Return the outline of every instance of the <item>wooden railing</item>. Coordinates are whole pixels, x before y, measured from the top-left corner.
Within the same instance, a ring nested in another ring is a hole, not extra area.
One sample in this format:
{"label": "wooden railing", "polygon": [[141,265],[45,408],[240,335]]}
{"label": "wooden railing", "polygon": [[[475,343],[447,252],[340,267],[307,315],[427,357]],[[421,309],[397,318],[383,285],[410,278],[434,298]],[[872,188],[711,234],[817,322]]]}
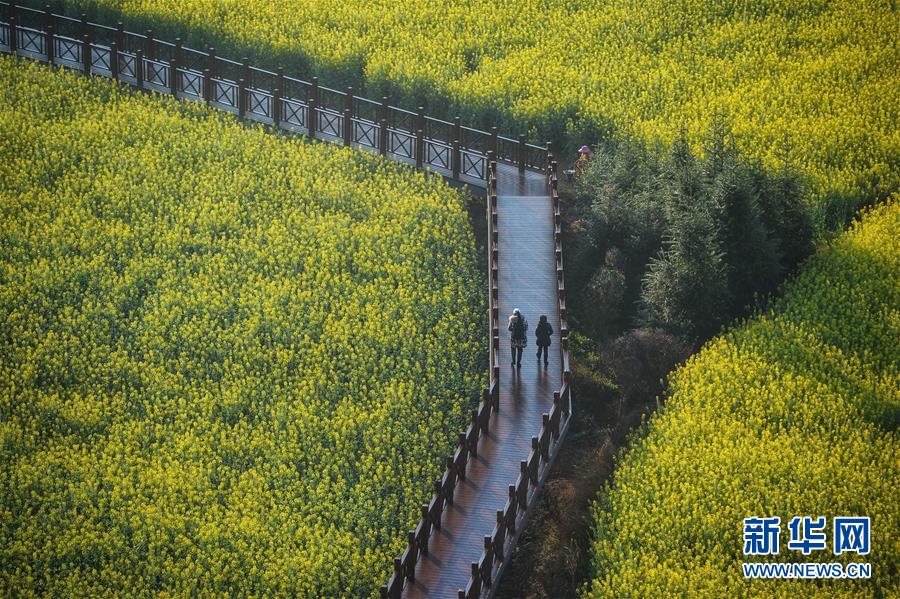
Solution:
{"label": "wooden railing", "polygon": [[426,115],[422,106],[415,112],[392,106],[386,96],[376,101],[356,95],[351,87],[341,91],[319,85],[317,77],[307,81],[285,75],[282,68],[273,72],[252,66],[248,58],[236,61],[217,56],[214,47],[201,51],[182,46],[180,38],[171,42],[155,39],[152,29],[140,34],[125,31],[121,22],[114,27],[88,22],[84,14],[79,20],[52,13],[48,4],[43,10],[0,2],[4,17],[0,25],[0,50],[127,83],[135,87],[207,104],[246,119],[382,155],[419,168],[427,168],[449,179],[480,187],[487,181],[488,153],[493,152],[497,160],[517,167],[519,171],[541,171],[549,153],[546,148],[527,143],[523,134],[515,139],[499,135],[496,126],[489,132],[463,126],[459,117],[446,121]]}
{"label": "wooden railing", "polygon": [[399,599],[407,581],[415,581],[415,568],[420,555],[427,555],[430,536],[434,529],[441,530],[441,518],[446,507],[452,504],[457,483],[465,479],[469,455],[477,457],[479,437],[488,432],[491,416],[499,411],[499,270],[497,202],[497,163],[490,152],[486,185],[487,193],[486,205],[488,232],[487,247],[489,271],[489,315],[491,342],[489,351],[490,379],[489,387],[483,390],[479,409],[471,412],[472,420],[465,433],[458,433],[458,446],[454,454],[446,458],[446,469],[442,477],[434,482],[433,495],[429,503],[421,505],[421,516],[416,529],[407,532],[407,547],[402,556],[394,558],[394,570],[388,583],[379,589],[382,599]]}
{"label": "wooden railing", "polygon": [[488,172],[486,190],[486,215],[488,244],[489,296],[489,313],[490,335],[489,363],[491,371],[491,386],[496,389],[498,384],[500,367],[499,349],[500,337],[499,312],[499,243],[498,220],[497,183],[497,163],[493,152],[488,152]]}
{"label": "wooden railing", "polygon": [[[554,218],[554,235],[557,277],[557,298],[560,316],[560,329],[561,341],[560,356],[564,381],[559,391],[553,393],[553,406],[550,412],[542,414],[542,421],[539,435],[531,438],[531,449],[526,460],[520,462],[520,472],[514,484],[508,485],[508,498],[502,510],[496,511],[496,523],[490,535],[483,538],[484,547],[479,560],[470,564],[471,574],[466,589],[458,589],[458,599],[478,599],[484,596],[490,597],[510,558],[532,508],[556,458],[571,421],[572,406],[571,381],[566,314],[564,274],[562,256],[561,223],[560,201],[558,191],[558,165],[548,153],[548,188],[553,206]],[[492,187],[488,184],[488,196],[490,200]],[[492,197],[496,200],[496,186]],[[494,162],[490,168],[495,168]]]}

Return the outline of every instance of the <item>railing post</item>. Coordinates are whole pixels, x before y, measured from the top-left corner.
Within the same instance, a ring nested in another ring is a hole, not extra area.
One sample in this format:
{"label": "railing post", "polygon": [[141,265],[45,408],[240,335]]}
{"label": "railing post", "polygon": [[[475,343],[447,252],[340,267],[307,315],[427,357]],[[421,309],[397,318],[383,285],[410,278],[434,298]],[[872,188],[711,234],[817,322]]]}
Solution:
{"label": "railing post", "polygon": [[7,21],[9,30],[9,40],[10,53],[14,55],[17,53],[18,45],[17,25],[15,16],[9,16]]}
{"label": "railing post", "polygon": [[345,91],[344,104],[344,108],[353,111],[353,102],[354,96],[353,94],[354,90],[352,86],[348,86]]}
{"label": "railing post", "polygon": [[494,126],[490,128],[490,144],[489,151],[496,155],[498,150],[498,127]]}
{"label": "railing post", "polygon": [[426,128],[425,111],[424,106],[417,106],[416,125],[416,129],[424,132]]}
{"label": "railing post", "polygon": [[307,121],[307,126],[310,139],[315,139],[318,126],[318,116],[317,109],[319,94],[319,82],[318,77],[312,77],[307,100],[308,108]]}
{"label": "railing post", "polygon": [[510,510],[507,516],[506,526],[510,534],[514,535],[516,531],[516,523],[518,508],[516,490],[515,485],[508,485],[508,503],[510,507]]}
{"label": "railing post", "polygon": [[517,491],[517,498],[520,503],[527,503],[528,485],[529,487],[530,478],[528,470],[528,464],[527,460],[520,461],[520,480],[523,481]]}
{"label": "railing post", "polygon": [[54,24],[52,11],[50,4],[45,4],[44,9],[44,27],[47,62],[52,65],[54,58],[54,43],[53,36]]}
{"label": "railing post", "polygon": [[211,70],[208,68],[203,69],[202,91],[202,95],[204,101],[207,105],[211,103],[212,95],[212,79]]}
{"label": "railing post", "polygon": [[391,125],[391,114],[388,96],[383,96],[381,106],[381,122],[382,140],[381,138],[382,147],[381,151],[382,155],[386,155],[390,147],[390,137],[389,128]]}
{"label": "railing post", "polygon": [[272,91],[272,115],[273,123],[276,127],[280,126],[282,110],[282,89],[276,85]]}
{"label": "railing post", "polygon": [[316,137],[316,133],[318,121],[317,102],[315,97],[310,97],[308,101],[307,128],[310,139],[314,140]]}
{"label": "railing post", "polygon": [[343,109],[343,142],[345,146],[349,146],[352,144],[353,130],[354,124],[353,126],[352,111],[348,108]]}
{"label": "railing post", "polygon": [[389,120],[389,96],[383,96],[380,107],[379,121],[384,120]]}
{"label": "railing post", "polygon": [[417,560],[417,548],[415,536],[415,531],[408,531],[407,539],[408,543],[408,549],[412,564],[405,564],[405,573],[406,578],[413,582],[415,581],[415,564]]}
{"label": "railing post", "polygon": [[88,77],[91,73],[92,60],[91,51],[91,43],[89,34],[84,34],[82,38],[82,52],[83,74]]}
{"label": "railing post", "polygon": [[110,44],[110,49],[109,54],[111,77],[115,81],[119,81],[119,52],[118,45],[115,41]]}
{"label": "railing post", "polygon": [[282,92],[283,95],[286,91],[284,75],[284,68],[280,66],[276,68],[276,72],[275,87],[279,88]]}
{"label": "railing post", "polygon": [[426,533],[423,540],[419,542],[419,550],[424,555],[428,555],[428,539],[431,533],[430,527],[431,523],[427,504],[422,504],[420,508],[420,519]]}
{"label": "railing post", "polygon": [[437,530],[441,530],[441,517],[443,497],[441,480],[439,477],[434,483],[433,487],[434,495],[432,502],[434,505],[434,511],[430,503],[429,507],[429,517],[432,523],[432,526]]}
{"label": "railing post", "polygon": [[81,13],[79,21],[79,39],[83,39],[83,36],[89,33],[88,22],[86,13]]}
{"label": "railing post", "polygon": [[246,103],[247,95],[246,90],[247,86],[245,78],[240,78],[238,82],[236,103],[239,117],[244,118],[246,114]]}
{"label": "railing post", "polygon": [[551,432],[554,440],[559,441],[560,429],[561,401],[560,393],[558,392],[554,392],[553,399],[554,407],[553,412],[553,416],[551,419]]}
{"label": "railing post", "polygon": [[176,53],[171,59],[169,63],[169,76],[170,92],[176,98],[179,90],[178,80],[179,80],[178,74],[179,60]]}
{"label": "railing post", "polygon": [[477,458],[477,443],[480,432],[480,426],[478,420],[476,409],[471,409],[471,421],[470,428],[471,432],[467,439],[469,452],[470,452],[472,456]]}
{"label": "railing post", "polygon": [[346,89],[344,112],[344,126],[343,131],[344,145],[349,146],[352,144],[354,135],[353,112],[353,87],[349,86]]}
{"label": "railing post", "polygon": [[146,58],[152,60],[156,60],[156,50],[153,31],[152,29],[148,29],[145,33],[145,46],[144,50]]}
{"label": "railing post", "polygon": [[454,455],[446,457],[446,475],[447,485],[441,485],[441,491],[445,500],[448,505],[453,505],[455,488],[457,479],[462,479],[465,477],[460,477],[459,474],[457,464]]}
{"label": "railing post", "polygon": [[144,78],[143,73],[143,58],[144,58],[142,50],[137,50],[135,54],[134,65],[134,70],[136,82],[136,87],[139,89],[143,89]]}
{"label": "railing post", "polygon": [[456,464],[457,470],[457,474],[460,480],[466,480],[466,473],[468,458],[468,451],[465,433],[459,431],[458,436],[458,450],[459,460]]}
{"label": "railing post", "polygon": [[182,65],[183,59],[183,48],[181,38],[175,38],[172,61],[170,61],[171,83],[172,89],[171,94],[177,97],[177,92],[180,90],[178,72],[178,67]]}
{"label": "railing post", "polygon": [[459,179],[461,168],[461,143],[462,139],[461,124],[461,120],[459,116],[455,116],[453,120],[453,125],[451,167],[454,179]]}
{"label": "railing post", "polygon": [[518,169],[520,173],[525,173],[526,157],[527,148],[526,145],[526,138],[524,134],[520,134],[518,137]]}
{"label": "railing post", "polygon": [[416,167],[420,169],[423,167],[424,157],[425,152],[424,143],[424,132],[422,128],[418,128],[416,132]]}
{"label": "railing post", "polygon": [[495,529],[497,533],[494,539],[493,550],[496,559],[502,562],[504,560],[505,526],[503,515],[503,510],[496,510],[496,520]]}
{"label": "railing post", "polygon": [[318,77],[312,77],[311,79],[310,86],[307,92],[308,94],[307,100],[314,100],[318,103],[319,95],[319,81]]}
{"label": "railing post", "polygon": [[122,22],[117,22],[116,29],[114,36],[115,42],[120,52],[121,51],[126,51],[124,26]]}
{"label": "railing post", "polygon": [[545,145],[545,151],[546,155],[545,157],[546,167],[549,173],[551,168],[551,164],[553,160],[552,147],[552,142],[547,141]]}
{"label": "railing post", "polygon": [[242,61],[242,78],[244,79],[246,87],[253,87],[252,80],[252,73],[250,65],[250,57],[244,57]]}
{"label": "railing post", "polygon": [[[216,52],[215,47],[209,47],[207,51],[207,68],[209,71],[211,77],[215,77],[217,73]],[[210,98],[211,101],[211,95]]]}
{"label": "railing post", "polygon": [[54,42],[54,28],[51,23],[44,28],[46,48],[47,63],[50,65],[54,64],[55,45]]}
{"label": "railing post", "polygon": [[540,442],[542,460],[547,464],[549,464],[549,453],[551,437],[550,422],[550,415],[547,413],[542,413],[542,426]]}
{"label": "railing post", "polygon": [[483,569],[480,574],[485,587],[490,588],[492,587],[492,575],[494,556],[491,536],[483,536],[483,543],[485,559],[485,563],[483,565]]}
{"label": "railing post", "polygon": [[388,142],[388,122],[386,118],[381,118],[379,125],[380,134],[379,139],[379,148],[380,154],[384,156],[387,152]]}
{"label": "railing post", "polygon": [[[395,557],[393,562],[394,568],[394,576],[397,583],[398,591],[402,589],[403,583],[403,570],[402,561],[399,557]],[[399,591],[397,595],[399,598]]]}

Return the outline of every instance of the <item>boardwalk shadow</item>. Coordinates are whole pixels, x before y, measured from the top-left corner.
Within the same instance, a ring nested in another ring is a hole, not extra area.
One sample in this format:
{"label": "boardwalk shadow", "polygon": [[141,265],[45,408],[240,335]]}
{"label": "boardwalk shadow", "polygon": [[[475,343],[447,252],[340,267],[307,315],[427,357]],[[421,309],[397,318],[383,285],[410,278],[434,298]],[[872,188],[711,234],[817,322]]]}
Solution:
{"label": "boardwalk shadow", "polygon": [[483,454],[479,452],[479,455],[473,458],[469,458],[476,461],[480,464],[486,467],[491,463],[487,460],[486,460]]}
{"label": "boardwalk shadow", "polygon": [[[473,481],[472,477],[468,476],[464,481],[460,481],[457,485],[466,487],[476,492],[481,489],[481,485],[480,485]],[[472,459],[476,459],[486,464],[488,463],[480,458],[469,458]]]}

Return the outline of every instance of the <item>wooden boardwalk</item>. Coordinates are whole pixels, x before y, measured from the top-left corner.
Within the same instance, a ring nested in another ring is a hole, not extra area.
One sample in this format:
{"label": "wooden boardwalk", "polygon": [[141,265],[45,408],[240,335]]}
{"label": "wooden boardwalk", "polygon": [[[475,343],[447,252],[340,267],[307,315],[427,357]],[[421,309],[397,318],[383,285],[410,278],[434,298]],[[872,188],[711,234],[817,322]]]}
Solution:
{"label": "wooden boardwalk", "polygon": [[[497,520],[497,511],[503,509],[509,496],[508,487],[517,481],[521,462],[527,459],[532,449],[532,437],[537,436],[542,426],[542,416],[553,409],[553,394],[563,385],[563,362],[561,353],[554,210],[545,175],[536,173],[519,174],[515,168],[501,165],[498,169],[497,198],[497,224],[499,249],[499,304],[500,344],[499,411],[491,417],[488,434],[483,434],[478,444],[478,456],[470,458],[465,480],[457,483],[454,502],[444,510],[442,528],[432,532],[427,555],[419,555],[414,581],[408,581],[403,592],[404,598],[455,597],[471,582],[471,564],[479,561],[484,548],[483,538],[492,534]],[[512,367],[509,337],[505,327],[508,317],[516,307],[524,314],[529,324],[528,339],[520,368]],[[543,313],[554,328],[549,366],[537,362],[534,330]],[[494,579],[498,580],[508,559],[503,561]],[[512,542],[506,548],[511,552]]]}

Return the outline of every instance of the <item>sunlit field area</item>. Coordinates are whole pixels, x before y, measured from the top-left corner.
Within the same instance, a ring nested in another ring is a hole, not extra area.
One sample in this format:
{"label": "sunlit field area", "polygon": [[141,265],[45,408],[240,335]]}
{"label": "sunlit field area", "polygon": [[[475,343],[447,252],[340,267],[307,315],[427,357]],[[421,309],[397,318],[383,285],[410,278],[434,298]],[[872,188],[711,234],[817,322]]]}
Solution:
{"label": "sunlit field area", "polygon": [[347,150],[280,138],[197,105],[135,94],[124,88],[3,56],[0,60],[0,246],[0,355],[0,427],[3,470],[0,527],[3,594],[13,596],[190,595],[374,595],[440,469],[440,462],[483,384],[481,283],[462,194],[399,166]]}
{"label": "sunlit field area", "polygon": [[332,80],[365,85],[376,98],[384,91],[412,106],[425,97],[433,110],[454,110],[479,123],[482,118],[511,131],[526,125],[539,141],[568,139],[571,149],[599,134],[636,138],[649,144],[668,143],[683,130],[699,145],[714,118],[724,118],[743,153],[770,169],[795,168],[808,177],[815,200],[826,204],[881,199],[897,188],[900,145],[895,128],[900,108],[897,37],[900,33],[900,17],[891,2],[768,0],[748,3],[696,0],[609,0],[587,2],[516,0],[501,3],[478,0],[391,2],[298,0],[270,3],[241,0],[225,3],[206,0],[77,0],[71,6],[95,8],[115,19],[179,36],[199,47],[216,44],[224,55],[251,55],[257,62],[292,65]]}
{"label": "sunlit field area", "polygon": [[[616,478],[595,506],[594,579],[585,589],[587,597],[654,596],[819,596],[866,597],[891,596],[900,591],[900,579],[895,567],[900,556],[895,540],[900,520],[896,491],[900,484],[899,445],[895,433],[900,417],[900,375],[896,346],[900,335],[900,291],[896,277],[900,263],[900,204],[895,201],[869,213],[849,231],[813,257],[772,306],[709,343],[671,378],[664,410],[653,416],[618,468]],[[862,514],[871,517],[872,553],[864,558],[852,553],[836,557],[831,550],[809,554],[783,549],[765,561],[871,561],[874,581],[828,581],[826,585],[776,583],[770,580],[745,581],[740,562],[755,559],[742,555],[742,520],[752,515],[779,516],[785,525],[793,516]]]}

